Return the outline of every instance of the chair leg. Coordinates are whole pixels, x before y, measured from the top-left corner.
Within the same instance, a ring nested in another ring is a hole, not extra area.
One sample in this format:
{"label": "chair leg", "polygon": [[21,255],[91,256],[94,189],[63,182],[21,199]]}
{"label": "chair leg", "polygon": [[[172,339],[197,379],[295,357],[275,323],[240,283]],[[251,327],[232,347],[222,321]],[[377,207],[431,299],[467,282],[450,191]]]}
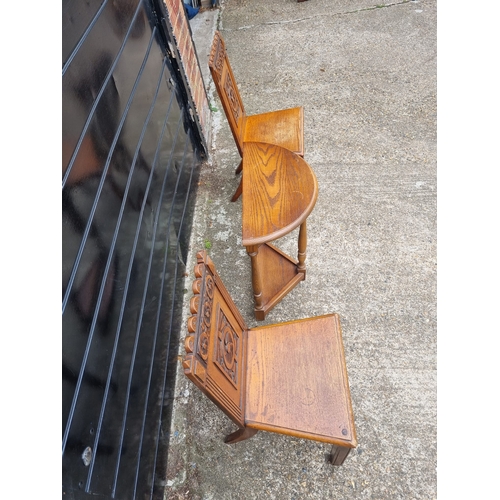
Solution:
{"label": "chair leg", "polygon": [[332,464],[338,466],[342,465],[345,460],[349,454],[351,448],[347,447],[337,446],[333,445],[332,448],[330,455],[329,460]]}
{"label": "chair leg", "polygon": [[238,175],[242,170],[242,166],[243,166],[242,164],[243,160],[241,160],[236,170],[235,171],[235,175]]}
{"label": "chair leg", "polygon": [[241,179],[239,185],[232,198],[231,199],[232,202],[234,202],[239,198],[242,193],[242,181]]}
{"label": "chair leg", "polygon": [[255,435],[259,431],[250,427],[245,427],[241,428],[227,436],[224,441],[227,444],[233,444],[247,439]]}

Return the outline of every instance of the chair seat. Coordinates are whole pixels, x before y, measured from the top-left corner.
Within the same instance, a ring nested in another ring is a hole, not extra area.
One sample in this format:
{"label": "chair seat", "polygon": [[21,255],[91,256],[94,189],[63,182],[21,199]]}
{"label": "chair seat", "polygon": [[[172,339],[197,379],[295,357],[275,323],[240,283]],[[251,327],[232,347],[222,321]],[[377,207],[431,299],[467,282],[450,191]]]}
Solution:
{"label": "chair seat", "polygon": [[247,377],[245,421],[248,427],[350,447],[356,447],[356,437],[339,318],[337,313],[303,320],[249,329],[247,340]]}
{"label": "chair seat", "polygon": [[243,135],[243,142],[261,142],[273,144],[284,147],[297,154],[304,157],[304,114],[303,107],[296,107],[287,109],[268,112],[254,115],[246,116]]}

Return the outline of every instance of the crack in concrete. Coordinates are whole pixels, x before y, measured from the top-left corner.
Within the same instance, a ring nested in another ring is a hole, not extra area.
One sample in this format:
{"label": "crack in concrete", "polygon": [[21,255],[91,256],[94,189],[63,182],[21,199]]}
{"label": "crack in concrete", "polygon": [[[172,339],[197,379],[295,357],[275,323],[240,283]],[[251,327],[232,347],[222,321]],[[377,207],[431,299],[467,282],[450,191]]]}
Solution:
{"label": "crack in concrete", "polygon": [[[249,25],[243,26],[233,29],[224,28],[223,31],[236,31],[252,29],[260,26],[277,25],[291,24],[305,21],[318,18],[319,17],[324,17],[324,14],[317,14],[319,15],[310,16],[302,18],[289,20],[275,21],[271,21],[253,25]],[[340,12],[330,14],[330,16],[338,16],[351,14],[355,14],[361,12],[368,11],[397,6],[409,3],[416,3],[415,0],[401,0],[403,1],[386,4],[378,4],[374,6],[358,9],[350,11]]]}

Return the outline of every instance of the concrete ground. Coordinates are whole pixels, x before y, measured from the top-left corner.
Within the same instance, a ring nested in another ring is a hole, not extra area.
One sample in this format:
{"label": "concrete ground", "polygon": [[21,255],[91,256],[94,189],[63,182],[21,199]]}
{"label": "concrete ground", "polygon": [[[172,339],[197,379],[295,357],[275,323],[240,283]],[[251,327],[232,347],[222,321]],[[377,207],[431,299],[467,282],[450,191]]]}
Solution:
{"label": "concrete ground", "polygon": [[[166,499],[436,499],[436,401],[436,0],[403,1],[337,0],[225,0],[217,10],[199,13],[191,24],[213,111],[211,158],[201,173],[188,267],[194,266],[196,251],[206,247],[248,325],[255,326],[249,260],[241,241],[241,199],[232,204],[229,200],[240,179],[233,173],[240,159],[206,65],[215,26],[221,30],[248,115],[302,104],[305,108],[305,158],[317,175],[320,196],[308,220],[307,278],[268,315],[265,324],[335,312],[340,314],[359,445],[339,468],[331,466],[325,459],[329,445],[263,432],[248,440],[231,446],[223,443],[224,436],[237,428],[183,374],[179,363],[167,474]],[[281,248],[295,256],[296,232],[278,241]],[[187,300],[191,297],[192,270],[187,278]],[[185,319],[190,315],[185,302]]]}

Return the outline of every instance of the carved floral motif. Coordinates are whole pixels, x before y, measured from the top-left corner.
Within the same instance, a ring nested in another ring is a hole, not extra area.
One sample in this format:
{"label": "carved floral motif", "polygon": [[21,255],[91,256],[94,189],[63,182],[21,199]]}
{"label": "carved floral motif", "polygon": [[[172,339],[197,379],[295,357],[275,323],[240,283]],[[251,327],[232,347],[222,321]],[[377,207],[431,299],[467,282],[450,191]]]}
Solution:
{"label": "carved floral motif", "polygon": [[237,378],[238,372],[238,361],[237,361],[239,345],[239,338],[227,318],[221,310],[219,313],[218,333],[218,337],[216,359],[217,363],[224,373],[235,386],[238,382]]}
{"label": "carved floral motif", "polygon": [[214,58],[210,62],[215,69],[219,80],[221,79],[226,53],[224,45],[220,37],[219,36],[215,52],[212,52]]}
{"label": "carved floral motif", "polygon": [[205,294],[202,312],[201,332],[199,337],[198,348],[199,353],[203,360],[207,361],[208,355],[208,351],[210,336],[210,321],[212,313],[212,306],[214,286],[214,282],[211,276],[207,275],[205,283]]}
{"label": "carved floral motif", "polygon": [[225,80],[224,87],[225,92],[229,100],[234,118],[237,124],[239,119],[242,114],[242,111],[238,97],[238,95],[234,88],[233,80],[228,75]]}
{"label": "carved floral motif", "polygon": [[222,76],[222,72],[224,63],[225,55],[225,51],[224,47],[220,46],[219,45],[219,49],[217,52],[217,57],[215,63],[215,67],[220,79]]}
{"label": "carved floral motif", "polygon": [[213,299],[214,287],[214,281],[212,277],[213,276],[207,275],[206,278],[206,282],[205,286],[206,292],[209,298],[212,299]]}

